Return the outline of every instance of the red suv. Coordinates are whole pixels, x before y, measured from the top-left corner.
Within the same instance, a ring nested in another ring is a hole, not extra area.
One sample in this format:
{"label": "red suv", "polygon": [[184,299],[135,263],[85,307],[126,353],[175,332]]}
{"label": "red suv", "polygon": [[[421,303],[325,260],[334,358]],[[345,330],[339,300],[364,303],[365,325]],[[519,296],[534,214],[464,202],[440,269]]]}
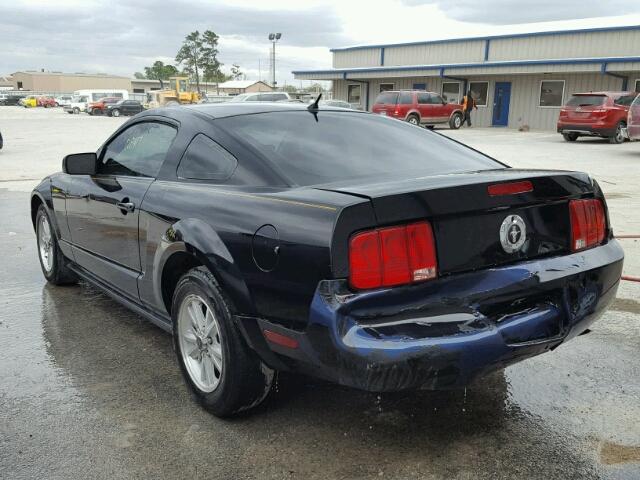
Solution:
{"label": "red suv", "polygon": [[97,101],[89,103],[87,108],[87,112],[91,115],[96,115],[105,113],[107,109],[107,105],[112,105],[122,100],[122,98],[112,97],[103,97]]}
{"label": "red suv", "polygon": [[611,143],[622,143],[625,139],[625,132],[628,112],[630,106],[637,94],[632,92],[604,92],[575,93],[560,112],[556,130],[562,134],[566,141],[574,141],[580,136],[598,136],[608,138]]}
{"label": "red suv", "polygon": [[379,94],[373,106],[372,112],[403,120],[415,125],[432,125],[448,123],[451,129],[459,129],[463,122],[463,114],[461,104],[446,103],[440,94],[420,90],[404,90],[400,91],[386,91]]}

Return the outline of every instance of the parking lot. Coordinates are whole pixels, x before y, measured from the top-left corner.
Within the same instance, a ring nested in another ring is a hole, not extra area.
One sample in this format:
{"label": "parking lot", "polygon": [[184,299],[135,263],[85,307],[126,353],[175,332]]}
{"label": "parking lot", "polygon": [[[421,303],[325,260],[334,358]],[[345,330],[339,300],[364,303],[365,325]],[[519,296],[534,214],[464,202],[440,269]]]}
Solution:
{"label": "parking lot", "polygon": [[[125,119],[66,114],[60,109],[28,109],[0,106],[0,125],[5,147],[0,152],[0,264],[4,268],[0,288],[0,478],[91,478],[99,475],[111,478],[193,478],[224,479],[281,478],[506,479],[516,478],[635,479],[640,476],[640,284],[623,280],[611,310],[586,334],[552,352],[509,367],[461,391],[400,393],[380,395],[365,393],[294,375],[281,375],[269,400],[256,413],[225,422],[204,412],[190,398],[180,376],[169,336],[87,285],[63,288],[46,285],[39,267],[29,212],[29,192],[40,178],[60,168],[62,157],[68,153],[94,150]],[[617,235],[640,235],[640,142],[611,145],[604,140],[586,139],[567,144],[557,133],[472,128],[455,131],[437,130],[515,167],[584,170],[595,176],[607,196],[613,228]],[[620,239],[626,253],[624,275],[640,277],[640,239]]]}

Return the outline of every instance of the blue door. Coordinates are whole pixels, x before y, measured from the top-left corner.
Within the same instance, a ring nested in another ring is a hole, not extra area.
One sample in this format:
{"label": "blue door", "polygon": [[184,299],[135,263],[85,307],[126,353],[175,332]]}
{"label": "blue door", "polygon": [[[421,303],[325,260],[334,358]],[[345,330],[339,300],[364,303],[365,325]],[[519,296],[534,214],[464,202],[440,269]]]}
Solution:
{"label": "blue door", "polygon": [[413,85],[413,89],[416,90],[426,90],[426,83],[414,83]]}
{"label": "blue door", "polygon": [[495,87],[493,109],[493,113],[492,126],[508,126],[508,121],[510,101],[511,82],[496,82]]}

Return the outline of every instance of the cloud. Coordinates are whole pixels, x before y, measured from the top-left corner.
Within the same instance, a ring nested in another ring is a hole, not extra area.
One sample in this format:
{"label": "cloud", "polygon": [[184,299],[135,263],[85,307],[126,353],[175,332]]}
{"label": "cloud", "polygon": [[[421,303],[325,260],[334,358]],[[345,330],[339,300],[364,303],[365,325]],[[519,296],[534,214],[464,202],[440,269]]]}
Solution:
{"label": "cloud", "polygon": [[640,2],[624,0],[565,0],[561,2],[554,0],[487,0],[483,1],[471,0],[400,0],[405,6],[435,5],[450,18],[464,22],[497,25],[518,24],[553,21],[580,19],[610,16],[616,16],[640,12]]}
{"label": "cloud", "polygon": [[[0,72],[7,73],[24,69],[41,69],[71,71],[98,71],[130,75],[157,59],[172,62],[185,35],[192,31],[211,29],[220,36],[220,60],[226,64],[238,63],[247,70],[257,69],[258,59],[266,72],[270,45],[267,37],[270,32],[283,32],[278,56],[283,68],[285,63],[312,65],[316,63],[313,59],[305,63],[305,55],[287,59],[288,48],[300,54],[305,50],[312,51],[319,47],[326,51],[332,45],[349,43],[353,40],[344,34],[340,18],[327,9],[316,7],[299,10],[265,10],[213,2],[139,0],[135,2],[123,0],[99,0],[72,5],[55,2],[31,3],[0,3],[0,43],[3,47],[3,54],[0,58]],[[288,75],[290,71],[279,68],[279,75]],[[328,61],[328,53],[322,61]]]}

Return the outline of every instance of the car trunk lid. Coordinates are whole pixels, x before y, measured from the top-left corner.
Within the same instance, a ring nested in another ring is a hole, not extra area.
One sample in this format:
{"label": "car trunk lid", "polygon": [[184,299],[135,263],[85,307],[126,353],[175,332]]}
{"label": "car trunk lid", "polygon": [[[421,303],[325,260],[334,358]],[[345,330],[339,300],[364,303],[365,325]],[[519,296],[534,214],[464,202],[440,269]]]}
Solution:
{"label": "car trunk lid", "polygon": [[[426,218],[431,222],[435,236],[440,274],[472,270],[542,256],[568,252],[570,240],[569,199],[592,195],[595,188],[588,174],[574,172],[531,170],[504,169],[451,174],[407,179],[399,175],[382,182],[353,181],[336,183],[319,188],[370,199],[378,226],[394,225]],[[505,250],[500,231],[516,220],[515,215],[525,224],[525,242],[513,251]],[[518,183],[529,182],[532,190],[517,194],[489,195],[488,186]]]}

